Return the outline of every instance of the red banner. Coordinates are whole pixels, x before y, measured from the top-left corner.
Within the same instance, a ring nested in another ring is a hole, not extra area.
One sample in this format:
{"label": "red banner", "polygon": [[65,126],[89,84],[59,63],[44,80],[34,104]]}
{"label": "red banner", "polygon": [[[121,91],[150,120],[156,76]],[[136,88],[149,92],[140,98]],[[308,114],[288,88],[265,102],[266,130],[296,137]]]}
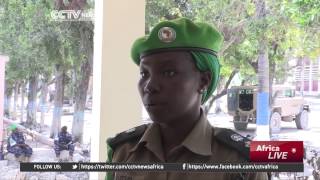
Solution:
{"label": "red banner", "polygon": [[303,162],[303,141],[252,141],[250,144],[250,161],[253,162]]}

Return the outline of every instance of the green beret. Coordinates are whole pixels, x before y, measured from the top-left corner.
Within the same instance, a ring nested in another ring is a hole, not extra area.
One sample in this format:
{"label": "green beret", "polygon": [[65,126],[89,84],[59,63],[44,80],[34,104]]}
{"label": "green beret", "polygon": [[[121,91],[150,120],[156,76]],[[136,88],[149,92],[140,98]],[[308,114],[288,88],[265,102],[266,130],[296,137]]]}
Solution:
{"label": "green beret", "polygon": [[149,35],[143,37],[136,40],[133,45],[131,51],[131,56],[134,62],[139,65],[141,57],[148,54],[156,52],[175,50],[200,51],[210,53],[215,55],[219,51],[223,41],[223,37],[215,28],[208,24],[199,22],[195,23],[190,20],[186,18],[180,18],[172,20],[166,21],[161,22],[154,27]]}
{"label": "green beret", "polygon": [[143,37],[136,40],[133,45],[131,51],[131,56],[134,62],[138,65],[140,64],[140,59],[144,56],[154,53],[160,52],[181,50],[190,52],[195,62],[197,68],[202,72],[207,71],[211,72],[211,81],[207,90],[202,97],[202,104],[206,102],[215,90],[218,82],[220,71],[220,65],[217,57],[217,53],[220,49],[223,41],[222,35],[212,26],[206,23],[195,23],[186,18],[178,18],[178,19],[161,22],[154,27],[149,35]]}
{"label": "green beret", "polygon": [[12,124],[8,127],[8,130],[12,131],[16,129],[17,127],[18,126],[14,123]]}

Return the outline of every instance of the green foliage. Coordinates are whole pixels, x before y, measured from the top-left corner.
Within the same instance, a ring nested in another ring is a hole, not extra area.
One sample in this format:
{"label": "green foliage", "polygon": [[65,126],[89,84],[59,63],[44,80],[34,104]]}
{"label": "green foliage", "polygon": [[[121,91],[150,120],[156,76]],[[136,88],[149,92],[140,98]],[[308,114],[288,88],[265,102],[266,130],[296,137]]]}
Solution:
{"label": "green foliage", "polygon": [[284,47],[285,46],[290,49],[294,56],[299,57],[307,56],[311,58],[315,58],[319,56],[320,42],[320,32],[319,28],[320,24],[320,2],[312,0],[293,0],[289,1],[283,1],[281,4],[281,11],[284,15],[284,16],[289,18],[291,23],[290,28],[286,27],[287,33],[285,36],[286,40]]}
{"label": "green foliage", "polygon": [[0,52],[9,56],[10,60],[7,67],[7,77],[6,75],[7,82],[26,81],[29,77],[40,74],[47,73],[48,69],[48,57],[46,56],[46,52],[42,42],[43,35],[42,34],[42,28],[46,26],[45,21],[46,16],[43,16],[44,4],[39,2],[37,4],[30,1],[25,1],[11,0],[9,1],[2,1],[3,12],[0,17],[0,23],[2,28],[0,30],[0,41],[2,42],[0,46]]}
{"label": "green foliage", "polygon": [[295,22],[301,25],[302,26],[308,26],[319,27],[320,19],[320,1],[316,0],[287,0],[283,2],[283,3],[285,7],[284,13],[288,16]]}
{"label": "green foliage", "polygon": [[181,16],[187,17],[193,20],[202,21],[209,23],[217,27],[223,33],[225,41],[224,46],[220,55],[220,63],[222,66],[221,73],[222,77],[228,77],[235,68],[240,70],[241,77],[256,83],[255,74],[257,71],[257,61],[259,44],[259,40],[263,37],[267,41],[270,64],[278,68],[271,69],[271,73],[275,74],[275,79],[282,79],[287,76],[288,68],[288,57],[300,57],[307,56],[313,58],[319,57],[320,53],[319,23],[320,5],[320,1],[316,0],[283,0],[279,1],[273,0],[266,0],[266,16],[258,18],[256,16],[256,8],[255,1],[247,0],[218,0],[214,1],[208,0],[159,0],[147,0],[146,15],[147,29],[149,29],[162,19],[169,17],[173,18]]}
{"label": "green foliage", "polygon": [[173,17],[177,14],[174,14],[174,9],[176,9],[176,7],[172,0],[164,0],[158,1],[154,0],[148,1],[146,1],[146,12],[148,12],[148,14],[146,16],[146,34],[149,32],[152,27],[160,21],[165,18],[168,19],[169,17]]}
{"label": "green foliage", "polygon": [[[8,55],[11,59],[6,67],[6,79],[8,83],[12,85],[16,82],[21,81],[27,81],[30,76],[36,75],[48,80],[53,74],[55,65],[59,64],[68,71],[71,67],[78,67],[78,69],[87,53],[83,50],[88,47],[81,47],[80,29],[90,23],[91,32],[91,36],[93,36],[93,26],[92,22],[64,22],[52,21],[50,13],[54,8],[54,1],[48,0],[39,1],[25,0],[0,0],[0,53]],[[88,1],[89,8],[94,6],[94,1]],[[93,42],[87,42],[92,45]]]}

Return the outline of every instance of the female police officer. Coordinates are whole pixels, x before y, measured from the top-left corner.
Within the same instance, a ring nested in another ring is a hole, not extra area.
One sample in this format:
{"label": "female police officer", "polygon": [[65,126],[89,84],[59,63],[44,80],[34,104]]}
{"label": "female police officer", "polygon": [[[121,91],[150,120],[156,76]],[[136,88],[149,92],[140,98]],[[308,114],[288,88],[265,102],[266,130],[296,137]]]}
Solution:
{"label": "female police officer", "polygon": [[[145,162],[152,163],[195,162],[193,163],[245,162],[248,156],[248,140],[232,131],[224,129],[219,129],[211,127],[202,111],[201,106],[209,97],[215,89],[219,76],[219,64],[216,53],[220,48],[223,40],[221,35],[216,29],[205,23],[195,23],[185,18],[181,18],[162,22],[155,26],[149,35],[136,40],[132,47],[132,59],[140,68],[140,78],[138,86],[142,101],[153,123],[148,125],[143,125],[119,134],[107,141],[109,149],[108,156],[110,162],[133,162],[140,163]],[[135,172],[130,171],[110,173],[107,175],[107,179],[123,179],[127,180],[144,179],[162,180],[211,179],[266,179],[266,174],[262,173],[201,173],[179,172]]]}

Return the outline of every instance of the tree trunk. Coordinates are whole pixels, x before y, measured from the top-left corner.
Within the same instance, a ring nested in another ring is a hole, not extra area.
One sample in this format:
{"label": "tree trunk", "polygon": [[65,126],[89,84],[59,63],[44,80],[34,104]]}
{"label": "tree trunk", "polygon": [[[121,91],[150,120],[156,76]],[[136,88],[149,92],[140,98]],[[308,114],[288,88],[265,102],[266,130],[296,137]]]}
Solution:
{"label": "tree trunk", "polygon": [[74,65],[74,69],[73,67],[72,72],[71,78],[72,84],[72,93],[70,98],[69,96],[69,98],[71,102],[71,104],[69,105],[74,106],[75,100],[75,92],[77,81],[77,77],[76,79],[77,73],[76,74],[77,69]]}
{"label": "tree trunk", "polygon": [[[217,94],[220,94],[223,90],[224,89],[223,84],[227,83],[225,82],[225,78],[220,78],[220,82],[222,83],[218,83],[217,92]],[[217,114],[221,112],[222,111],[221,108],[221,102],[220,98],[215,101],[216,105],[215,110],[214,109],[215,114]]]}
{"label": "tree trunk", "polygon": [[92,99],[93,87],[93,78],[91,75],[89,79],[88,89],[87,94],[86,103],[87,105],[90,99],[91,97]]}
{"label": "tree trunk", "polygon": [[[10,88],[6,88],[5,93],[5,97],[4,108],[4,112],[5,116],[10,117],[11,115],[12,110],[11,107],[12,91],[12,89]],[[7,83],[6,84],[7,86]]]}
{"label": "tree trunk", "polygon": [[54,104],[53,117],[51,125],[50,137],[53,138],[57,136],[61,125],[61,120],[63,104],[64,90],[64,82],[65,72],[62,66],[60,65],[56,65],[56,75],[55,79],[56,79],[55,83],[55,87]]}
{"label": "tree trunk", "polygon": [[14,116],[12,116],[15,121],[17,117],[17,107],[18,97],[19,89],[19,85],[20,84],[16,83],[14,89],[14,98],[13,107],[13,111],[12,115]]}
{"label": "tree trunk", "polygon": [[37,98],[37,92],[38,80],[37,76],[34,75],[29,78],[29,84],[28,97],[27,114],[26,126],[30,128],[34,128],[37,122],[36,122]]}
{"label": "tree trunk", "polygon": [[259,89],[258,87],[259,92],[269,93],[269,64],[267,50],[266,42],[263,40],[260,41],[259,59],[258,64],[259,64],[258,73],[259,85]]}
{"label": "tree trunk", "polygon": [[214,101],[227,94],[227,90],[233,78],[239,71],[238,69],[234,69],[230,75],[227,81],[224,85],[224,89],[223,89],[218,93],[216,94],[218,95],[212,96],[212,97],[209,101],[205,107],[205,111],[204,109],[206,115],[208,114],[214,102]]}
{"label": "tree trunk", "polygon": [[272,45],[272,49],[273,53],[272,55],[274,58],[269,60],[269,67],[270,65],[269,71],[272,73],[269,73],[269,95],[270,93],[269,100],[269,106],[272,107],[274,103],[275,99],[277,95],[273,93],[273,84],[274,80],[276,80],[276,76],[275,74],[277,69],[276,68],[276,61],[275,59],[277,52],[278,48],[278,44],[275,42],[273,42]]}
{"label": "tree trunk", "polygon": [[8,101],[7,107],[8,105],[8,113],[11,118],[12,114],[12,92],[10,92],[10,94],[8,96],[8,100],[7,103]]}
{"label": "tree trunk", "polygon": [[40,104],[41,112],[40,127],[40,131],[41,133],[43,126],[44,128],[44,123],[45,115],[47,111],[48,106],[47,103],[48,87],[48,83],[44,80],[43,82],[42,80],[41,95]]}
{"label": "tree trunk", "polygon": [[75,96],[74,113],[73,118],[72,133],[75,141],[82,143],[83,138],[82,137],[83,133],[84,119],[84,112],[85,110],[87,93],[89,81],[91,73],[91,67],[89,63],[89,60],[87,60],[82,64],[80,73],[81,77],[81,81],[76,81],[78,82],[76,86],[75,92]]}
{"label": "tree trunk", "polygon": [[21,101],[20,114],[21,114],[20,118],[20,122],[23,123],[24,119],[24,111],[25,107],[24,106],[25,92],[25,85],[26,84],[22,83],[21,88]]}
{"label": "tree trunk", "polygon": [[75,77],[80,79],[77,82],[75,92],[75,97],[74,112],[72,130],[72,134],[74,138],[74,140],[79,142],[82,143],[83,141],[83,137],[84,117],[84,113],[86,104],[89,81],[91,74],[92,70],[93,52],[93,25],[89,24],[89,26],[84,26],[80,27],[80,34],[82,47],[84,47],[84,50],[86,55],[85,59],[80,68],[80,74]]}
{"label": "tree trunk", "polygon": [[276,68],[276,64],[274,61],[269,63],[270,64],[270,68],[269,69],[271,73],[269,73],[269,95],[270,93],[269,98],[269,103],[270,105],[268,106],[272,107],[274,103],[275,99],[277,95],[275,94],[273,94],[273,83],[275,78]]}
{"label": "tree trunk", "polygon": [[[258,83],[257,105],[257,120],[256,125],[257,123],[256,135],[257,133],[256,139],[261,140],[267,140],[270,138],[269,123],[269,113],[270,105],[269,100],[270,102],[269,95],[269,64],[267,40],[266,36],[263,31],[260,35],[259,43],[258,66],[258,78],[259,84]],[[256,13],[256,17],[258,21],[262,22],[260,29],[267,29],[266,19],[265,21],[266,15],[266,1],[262,0],[255,1]]]}

